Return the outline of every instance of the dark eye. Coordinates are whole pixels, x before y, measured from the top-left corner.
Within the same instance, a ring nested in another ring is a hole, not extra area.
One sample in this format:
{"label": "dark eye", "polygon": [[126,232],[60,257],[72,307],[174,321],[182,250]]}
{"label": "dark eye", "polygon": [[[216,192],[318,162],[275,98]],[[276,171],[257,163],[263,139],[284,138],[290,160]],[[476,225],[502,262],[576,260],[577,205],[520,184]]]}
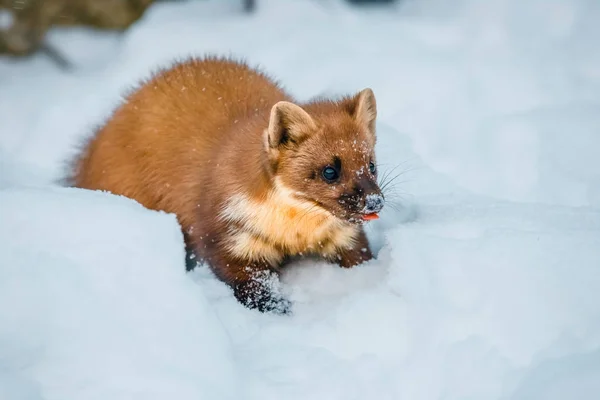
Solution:
{"label": "dark eye", "polygon": [[336,180],[339,176],[338,172],[335,168],[330,166],[326,166],[322,171],[322,175],[325,180],[329,182],[332,182]]}
{"label": "dark eye", "polygon": [[370,172],[373,174],[375,174],[376,170],[376,167],[374,163],[372,162],[370,162],[369,165]]}

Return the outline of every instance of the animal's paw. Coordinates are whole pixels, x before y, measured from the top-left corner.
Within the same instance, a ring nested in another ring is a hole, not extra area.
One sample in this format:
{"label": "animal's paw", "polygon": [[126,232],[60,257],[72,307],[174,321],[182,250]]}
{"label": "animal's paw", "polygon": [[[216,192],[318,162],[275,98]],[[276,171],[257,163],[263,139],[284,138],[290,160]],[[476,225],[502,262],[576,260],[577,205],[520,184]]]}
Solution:
{"label": "animal's paw", "polygon": [[251,309],[256,309],[262,312],[269,312],[282,315],[289,315],[292,311],[292,303],[278,292],[278,288],[274,286],[272,281],[266,282],[260,279],[253,279],[248,281],[242,282],[235,286],[234,291],[235,296],[240,303]]}

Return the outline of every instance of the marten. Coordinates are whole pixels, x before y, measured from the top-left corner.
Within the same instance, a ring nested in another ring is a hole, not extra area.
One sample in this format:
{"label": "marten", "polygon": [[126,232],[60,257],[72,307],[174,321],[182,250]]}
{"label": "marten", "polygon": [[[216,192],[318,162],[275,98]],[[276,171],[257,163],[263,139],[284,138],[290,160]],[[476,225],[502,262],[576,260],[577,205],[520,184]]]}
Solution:
{"label": "marten", "polygon": [[374,258],[364,231],[364,222],[376,218],[386,202],[377,180],[378,172],[374,148],[376,143],[376,99],[370,88],[336,99],[316,98],[303,104],[296,101],[283,89],[281,84],[245,61],[211,55],[180,60],[151,74],[129,93],[104,124],[89,139],[71,162],[67,182],[74,187],[106,191],[131,198],[147,208],[175,214],[181,226],[188,254],[207,264],[218,278],[230,286],[237,300],[248,308],[264,312],[291,313],[291,303],[279,290],[278,276],[283,264],[293,258],[315,256],[349,268]]}

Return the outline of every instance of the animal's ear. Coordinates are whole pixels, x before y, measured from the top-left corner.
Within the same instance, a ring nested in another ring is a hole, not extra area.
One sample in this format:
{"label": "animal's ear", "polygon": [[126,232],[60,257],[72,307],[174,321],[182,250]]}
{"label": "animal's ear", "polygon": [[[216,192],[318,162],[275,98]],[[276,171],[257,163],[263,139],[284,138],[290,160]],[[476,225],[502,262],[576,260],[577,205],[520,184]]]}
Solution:
{"label": "animal's ear", "polygon": [[371,133],[375,134],[375,126],[377,114],[377,107],[374,92],[369,88],[365,88],[353,97],[348,104],[348,108],[351,114],[358,123],[368,127]]}
{"label": "animal's ear", "polygon": [[267,143],[270,149],[277,149],[283,146],[293,146],[299,143],[309,135],[316,129],[316,124],[310,115],[298,105],[285,101],[280,101],[273,106],[271,110],[269,123],[267,131]]}

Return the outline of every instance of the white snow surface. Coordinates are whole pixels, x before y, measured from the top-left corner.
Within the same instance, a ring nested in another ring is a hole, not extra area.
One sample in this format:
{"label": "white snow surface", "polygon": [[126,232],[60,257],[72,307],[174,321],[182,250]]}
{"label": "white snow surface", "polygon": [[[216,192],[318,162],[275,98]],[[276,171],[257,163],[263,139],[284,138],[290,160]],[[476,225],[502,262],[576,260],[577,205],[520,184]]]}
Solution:
{"label": "white snow surface", "polygon": [[[600,392],[600,29],[600,3],[594,0],[404,0],[395,6],[371,9],[350,8],[340,1],[262,0],[255,15],[242,15],[236,0],[157,3],[131,30],[121,36],[80,30],[54,30],[48,38],[76,67],[63,72],[42,55],[23,61],[0,59],[0,400],[160,399],[499,399],[530,400],[597,399]],[[379,220],[369,223],[367,233],[378,258],[348,271],[314,260],[295,263],[283,275],[283,289],[295,303],[293,316],[277,316],[244,309],[205,266],[186,274],[182,236],[174,215],[148,210],[129,199],[105,193],[58,187],[53,181],[61,176],[64,161],[120,101],[122,93],[150,72],[178,59],[207,52],[240,56],[272,73],[301,101],[317,95],[336,95],[373,87],[378,105],[378,160],[381,173],[399,174]]]}

